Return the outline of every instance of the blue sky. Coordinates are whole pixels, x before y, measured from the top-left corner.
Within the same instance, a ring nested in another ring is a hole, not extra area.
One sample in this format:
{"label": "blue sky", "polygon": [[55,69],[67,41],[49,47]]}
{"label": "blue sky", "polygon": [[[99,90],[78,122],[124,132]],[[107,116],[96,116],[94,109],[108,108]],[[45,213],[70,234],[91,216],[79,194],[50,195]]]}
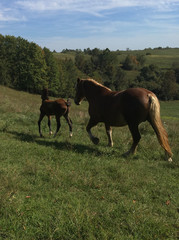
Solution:
{"label": "blue sky", "polygon": [[46,47],[52,50],[61,51],[64,49],[84,49],[88,47],[92,49],[96,47],[102,49],[108,48],[111,50],[142,49],[150,47],[179,47],[179,0],[0,0],[0,34],[7,35],[19,36],[28,40],[36,43],[42,47]]}

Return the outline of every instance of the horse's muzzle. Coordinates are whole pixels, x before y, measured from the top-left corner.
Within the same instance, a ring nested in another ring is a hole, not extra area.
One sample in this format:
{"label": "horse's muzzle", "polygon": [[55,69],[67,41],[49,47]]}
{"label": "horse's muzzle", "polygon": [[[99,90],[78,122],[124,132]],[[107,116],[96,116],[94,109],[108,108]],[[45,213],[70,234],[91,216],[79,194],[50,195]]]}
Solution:
{"label": "horse's muzzle", "polygon": [[76,105],[81,105],[79,104],[81,103],[76,100],[74,100],[74,101]]}

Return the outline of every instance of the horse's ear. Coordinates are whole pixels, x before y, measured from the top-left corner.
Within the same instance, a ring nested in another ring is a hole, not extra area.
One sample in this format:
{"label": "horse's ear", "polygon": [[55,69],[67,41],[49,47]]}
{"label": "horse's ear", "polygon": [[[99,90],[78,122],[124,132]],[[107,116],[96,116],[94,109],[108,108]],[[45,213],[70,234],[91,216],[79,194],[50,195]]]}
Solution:
{"label": "horse's ear", "polygon": [[78,78],[77,81],[78,84],[80,82],[80,78]]}

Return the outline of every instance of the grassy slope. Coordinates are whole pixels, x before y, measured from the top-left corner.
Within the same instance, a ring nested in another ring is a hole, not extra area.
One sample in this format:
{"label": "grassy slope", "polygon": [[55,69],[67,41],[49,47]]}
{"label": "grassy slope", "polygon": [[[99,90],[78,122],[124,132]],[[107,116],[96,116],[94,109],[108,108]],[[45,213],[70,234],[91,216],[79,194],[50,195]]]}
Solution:
{"label": "grassy slope", "polygon": [[[39,114],[40,96],[15,91],[4,87],[0,87],[0,161],[1,165],[0,172],[0,239],[69,239],[138,239],[177,239],[178,213],[177,202],[179,198],[178,193],[178,164],[179,152],[178,148],[179,136],[179,117],[178,113],[179,101],[173,102],[161,103],[162,118],[165,123],[174,155],[174,162],[171,164],[163,160],[164,154],[157,141],[152,129],[146,124],[141,125],[142,139],[136,156],[126,159],[120,155],[130,147],[130,135],[126,127],[113,129],[114,145],[113,149],[106,147],[107,139],[103,125],[99,124],[94,130],[95,134],[99,136],[101,141],[98,146],[94,146],[89,140],[85,131],[85,126],[88,120],[87,103],[83,102],[79,107],[72,104],[71,117],[73,121],[74,135],[70,140],[68,136],[68,126],[63,119],[60,133],[55,139],[48,136],[47,119],[42,122],[42,130],[46,138],[39,138],[37,124]],[[55,128],[55,121],[53,121],[53,128]]]}

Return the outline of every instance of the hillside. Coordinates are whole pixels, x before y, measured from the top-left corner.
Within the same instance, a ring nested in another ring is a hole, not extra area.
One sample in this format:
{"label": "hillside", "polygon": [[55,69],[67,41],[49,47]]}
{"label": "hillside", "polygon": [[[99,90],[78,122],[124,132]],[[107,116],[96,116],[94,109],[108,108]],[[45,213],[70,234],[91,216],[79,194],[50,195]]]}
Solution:
{"label": "hillside", "polygon": [[[53,53],[56,59],[71,60],[77,67],[81,72],[79,72],[79,76],[85,76],[87,75],[101,82],[111,88],[117,90],[135,86],[139,86],[147,88],[152,91],[158,94],[161,99],[165,99],[166,94],[162,88],[162,85],[171,92],[175,89],[179,88],[179,48],[158,48],[154,49],[137,50],[133,51],[130,50],[126,51],[114,51],[110,52],[108,49],[104,50],[97,49],[80,51],[73,51],[67,50],[61,53]],[[178,99],[179,96],[176,89],[175,93],[173,91],[173,98],[170,94],[166,99]],[[146,68],[142,75],[142,69]],[[169,85],[166,81],[170,82]],[[169,74],[166,77],[165,74]]]}
{"label": "hillside", "polygon": [[[150,49],[141,50],[137,50],[121,51],[120,50],[116,51],[117,56],[118,54],[118,59],[119,65],[122,61],[123,62],[127,55],[144,55],[146,59],[146,61],[145,65],[153,64],[158,66],[159,68],[163,69],[167,69],[171,68],[173,63],[178,63],[179,65],[179,48],[162,48],[152,49],[148,48]],[[66,53],[54,53],[54,56],[59,59],[72,59],[74,62],[76,53],[75,51],[70,51]],[[89,54],[85,54],[85,58],[89,58]]]}
{"label": "hillside", "polygon": [[48,87],[52,96],[56,97],[60,96],[65,98],[74,97],[74,88],[77,78],[92,78],[100,82],[113,90],[119,91],[131,87],[144,87],[154,92],[162,100],[179,100],[179,49],[164,48],[148,49],[140,51],[111,51],[107,48],[103,50],[98,49],[70,50],[66,49],[60,53],[52,52],[45,47],[43,49],[39,46],[20,37],[8,36],[1,36],[0,47],[1,48],[0,55],[0,70],[0,84],[12,88],[36,94],[41,93],[43,87]]}
{"label": "hillside", "polygon": [[[136,155],[128,158],[122,155],[131,146],[131,136],[127,127],[113,129],[114,148],[107,147],[107,138],[103,124],[99,124],[92,130],[100,139],[99,145],[93,145],[90,141],[85,130],[89,117],[87,109],[88,105],[84,100],[79,107],[72,102],[70,114],[73,122],[73,137],[69,139],[69,131],[65,120],[61,119],[62,126],[56,138],[48,135],[47,119],[43,119],[42,128],[44,138],[39,137],[37,122],[39,117],[39,109],[41,102],[40,95],[31,94],[0,86],[0,165],[0,239],[22,239],[29,240],[36,239],[69,240],[114,239],[127,240],[144,239],[148,240],[155,239],[177,239],[178,221],[178,168],[179,150],[178,146],[179,138],[179,101],[161,102],[161,110],[162,120],[169,135],[169,140],[174,154],[172,164],[164,160],[164,153],[157,140],[153,130],[147,123],[141,124],[140,130],[143,135]],[[52,129],[54,132],[56,125],[55,118],[52,118]]]}

